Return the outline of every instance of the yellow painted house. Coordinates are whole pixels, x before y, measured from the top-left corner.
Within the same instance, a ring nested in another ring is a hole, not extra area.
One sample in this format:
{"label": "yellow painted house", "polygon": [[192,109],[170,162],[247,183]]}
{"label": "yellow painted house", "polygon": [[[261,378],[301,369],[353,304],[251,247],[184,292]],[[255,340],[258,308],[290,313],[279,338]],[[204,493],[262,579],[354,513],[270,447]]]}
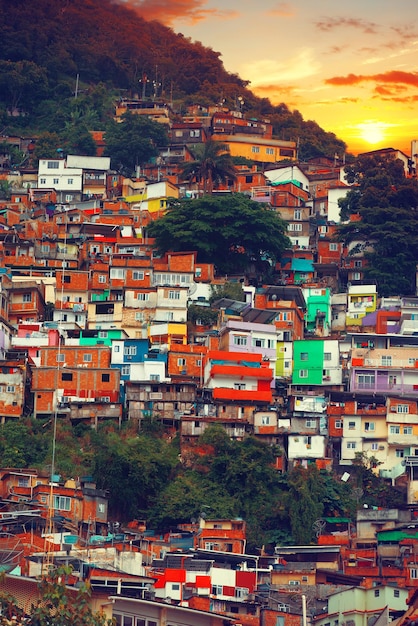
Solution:
{"label": "yellow painted house", "polygon": [[228,145],[231,156],[240,156],[256,162],[269,163],[275,163],[287,159],[296,159],[297,147],[296,142],[292,141],[285,141],[272,138],[253,135],[237,134],[229,135],[224,133],[212,134],[212,139]]}
{"label": "yellow painted house", "polygon": [[147,184],[143,190],[131,195],[125,196],[125,201],[130,205],[132,209],[139,209],[142,211],[147,211],[151,214],[162,213],[167,209],[167,198],[179,198],[179,188],[168,181],[161,181],[155,183]]}

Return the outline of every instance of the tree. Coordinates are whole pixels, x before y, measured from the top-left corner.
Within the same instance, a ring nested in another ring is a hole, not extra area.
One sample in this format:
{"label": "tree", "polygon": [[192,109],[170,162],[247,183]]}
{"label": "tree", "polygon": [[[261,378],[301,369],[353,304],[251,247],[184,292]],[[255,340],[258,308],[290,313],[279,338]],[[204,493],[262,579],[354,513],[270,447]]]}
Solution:
{"label": "tree", "polygon": [[112,432],[106,435],[100,432],[92,437],[93,445],[96,451],[93,461],[93,474],[97,481],[99,488],[108,489],[110,493],[109,507],[113,515],[119,518],[123,521],[147,515],[147,511],[165,488],[178,461],[176,448],[163,440],[155,437],[153,433],[148,436],[143,434],[137,435],[129,432],[123,439],[119,433]]}
{"label": "tree", "polygon": [[36,160],[43,159],[51,159],[59,157],[57,151],[61,146],[61,140],[58,134],[49,132],[44,132],[37,139],[34,151],[34,156]]}
{"label": "tree", "polygon": [[297,544],[309,544],[313,541],[314,535],[313,523],[323,515],[323,504],[320,497],[321,488],[319,478],[319,473],[316,466],[311,466],[306,469],[300,466],[296,466],[288,475],[289,492],[288,507],[293,538]]}
{"label": "tree", "polygon": [[211,285],[210,304],[212,304],[216,301],[223,298],[227,298],[235,300],[245,302],[245,294],[241,282],[226,282],[221,285]]}
{"label": "tree", "polygon": [[193,146],[192,150],[195,160],[184,164],[182,168],[182,175],[186,181],[194,181],[201,185],[204,194],[213,192],[214,186],[220,183],[225,183],[229,180],[235,180],[236,176],[236,170],[226,144],[212,140],[208,140],[207,142]]}
{"label": "tree", "polygon": [[[413,179],[406,179],[402,162],[390,156],[372,155],[365,155],[346,168],[346,177],[349,183],[356,183],[357,187],[349,191],[346,198],[340,203],[342,219],[346,219],[352,214],[357,213],[361,219],[342,224],[338,230],[338,238],[347,245],[356,242],[366,250],[364,256],[367,262],[365,277],[377,281],[379,295],[384,296],[415,293],[415,270],[418,259],[418,182]],[[351,254],[356,253],[359,247],[352,247]]]}
{"label": "tree", "polygon": [[265,205],[254,202],[242,194],[232,194],[227,196],[211,196],[207,195],[195,200],[172,200],[165,215],[148,226],[148,236],[155,238],[155,245],[162,252],[196,250],[200,262],[214,263],[219,273],[243,272],[253,263],[261,272],[275,263],[281,256],[285,248],[291,246],[286,234],[286,224],[275,212]]}
{"label": "tree", "polygon": [[36,604],[31,607],[29,615],[25,615],[13,597],[8,594],[0,594],[0,605],[1,609],[0,626],[24,626],[111,626],[115,624],[115,619],[107,619],[105,615],[93,612],[89,605],[90,594],[88,588],[84,585],[77,590],[72,589],[65,584],[72,572],[71,567],[58,567],[48,577],[41,580],[39,584],[39,599]]}
{"label": "tree", "polygon": [[141,115],[137,115],[127,112],[122,117],[122,121],[119,123],[113,120],[108,124],[106,131],[106,154],[111,157],[112,166],[127,176],[135,174],[136,168],[141,165],[147,162],[158,154],[158,147],[167,144],[168,140],[166,131],[162,124],[153,121],[146,117]]}
{"label": "tree", "polygon": [[19,110],[26,112],[30,112],[34,110],[35,106],[47,95],[48,83],[47,74],[45,69],[30,61],[24,60],[15,62],[0,60],[0,88],[1,98],[8,110],[14,114]]}

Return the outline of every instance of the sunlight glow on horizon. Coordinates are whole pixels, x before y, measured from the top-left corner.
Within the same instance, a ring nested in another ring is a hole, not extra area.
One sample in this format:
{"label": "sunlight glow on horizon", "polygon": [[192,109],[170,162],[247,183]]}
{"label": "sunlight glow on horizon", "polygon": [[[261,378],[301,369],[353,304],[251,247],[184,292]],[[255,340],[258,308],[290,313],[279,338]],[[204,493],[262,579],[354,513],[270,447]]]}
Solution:
{"label": "sunlight glow on horizon", "polygon": [[373,120],[368,120],[368,121],[358,124],[358,129],[359,129],[362,140],[369,144],[373,145],[380,144],[385,141],[387,125],[381,122],[377,122]]}

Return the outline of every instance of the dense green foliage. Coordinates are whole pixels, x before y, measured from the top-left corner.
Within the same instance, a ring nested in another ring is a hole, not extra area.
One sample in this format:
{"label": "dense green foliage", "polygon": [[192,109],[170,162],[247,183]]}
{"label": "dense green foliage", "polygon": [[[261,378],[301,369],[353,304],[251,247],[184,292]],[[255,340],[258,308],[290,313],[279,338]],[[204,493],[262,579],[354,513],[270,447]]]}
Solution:
{"label": "dense green foliage", "polygon": [[[316,542],[315,522],[323,516],[354,516],[356,507],[361,505],[395,507],[403,504],[405,494],[382,481],[373,471],[374,462],[359,455],[350,470],[350,483],[344,483],[338,478],[311,465],[307,468],[297,467],[282,475],[275,468],[275,459],[283,453],[281,449],[268,446],[251,436],[239,441],[230,439],[221,426],[210,426],[201,437],[197,448],[180,454],[178,438],[167,438],[158,419],[146,420],[140,434],[131,426],[118,431],[114,424],[102,424],[97,432],[82,424],[74,427],[61,423],[57,425],[56,473],[65,478],[92,474],[98,487],[109,491],[109,520],[146,519],[148,527],[162,531],[176,528],[177,524],[198,520],[200,516],[245,519],[247,525],[248,551],[264,545]],[[6,424],[0,428],[0,466],[34,467],[49,472],[51,460],[51,424],[28,421]]]}
{"label": "dense green foliage", "polygon": [[214,197],[207,195],[195,200],[172,200],[165,215],[148,226],[148,234],[156,240],[156,246],[161,252],[197,250],[199,262],[214,262],[217,271],[226,274],[242,272],[252,265],[262,274],[271,267],[290,243],[286,235],[286,223],[272,210],[265,205],[252,201],[244,195],[236,193]]}
{"label": "dense green foliage", "polygon": [[[291,111],[284,103],[274,107],[267,98],[260,99],[251,92],[245,79],[226,71],[220,58],[220,53],[191,40],[155,21],[147,22],[140,15],[140,7],[135,13],[121,1],[117,3],[110,0],[38,0],[35,12],[30,1],[18,0],[12,3],[0,0],[0,122],[3,134],[23,134],[58,133],[60,146],[65,151],[69,129],[74,146],[75,135],[81,134],[85,141],[77,140],[81,147],[88,141],[84,130],[103,130],[107,121],[112,117],[114,98],[136,96],[169,100],[177,114],[183,112],[185,105],[198,102],[205,106],[222,102],[233,110],[240,95],[245,102],[244,113],[251,116],[268,117],[272,122],[275,135],[284,140],[299,141],[299,158],[324,155],[334,158],[335,152],[341,156],[346,146],[331,133],[324,132],[314,121],[305,121],[299,111]],[[81,153],[90,154],[90,145]]]}
{"label": "dense green foliage", "polygon": [[225,184],[230,180],[234,180],[236,176],[236,171],[230,154],[226,145],[220,142],[210,140],[202,144],[198,144],[192,147],[192,151],[195,158],[193,161],[184,163],[182,169],[182,174],[185,180],[198,183],[202,189],[204,193],[213,193],[214,184]]}
{"label": "dense green foliage", "polygon": [[151,158],[157,156],[159,146],[167,145],[168,139],[166,131],[162,124],[153,121],[146,117],[134,115],[128,112],[122,118],[122,122],[110,121],[106,129],[106,154],[111,155],[111,165],[113,168],[127,176],[135,175],[137,167],[151,160]]}
{"label": "dense green foliage", "polygon": [[415,294],[415,283],[416,265],[418,261],[418,180],[406,178],[402,162],[389,156],[363,155],[357,159],[353,165],[346,168],[347,181],[356,184],[348,193],[346,198],[340,202],[342,217],[346,219],[352,214],[360,214],[361,220],[343,224],[339,229],[339,239],[353,246],[351,250],[352,255],[364,249],[367,262],[366,277],[376,281],[380,296]]}

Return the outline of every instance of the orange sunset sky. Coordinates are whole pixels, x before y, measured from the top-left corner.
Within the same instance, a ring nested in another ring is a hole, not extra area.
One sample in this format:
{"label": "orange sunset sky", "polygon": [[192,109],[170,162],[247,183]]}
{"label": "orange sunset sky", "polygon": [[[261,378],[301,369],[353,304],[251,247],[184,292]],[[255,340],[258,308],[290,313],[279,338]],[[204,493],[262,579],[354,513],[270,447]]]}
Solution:
{"label": "orange sunset sky", "polygon": [[349,152],[356,153],[386,147],[398,148],[410,156],[411,139],[418,139],[418,0],[291,0],[287,2],[272,0],[124,0],[146,19],[156,19],[219,53],[226,69],[251,82],[249,88],[260,97],[268,97],[275,105],[283,101],[290,109],[298,109],[306,120],[313,119],[325,130],[333,132],[347,143]]}

